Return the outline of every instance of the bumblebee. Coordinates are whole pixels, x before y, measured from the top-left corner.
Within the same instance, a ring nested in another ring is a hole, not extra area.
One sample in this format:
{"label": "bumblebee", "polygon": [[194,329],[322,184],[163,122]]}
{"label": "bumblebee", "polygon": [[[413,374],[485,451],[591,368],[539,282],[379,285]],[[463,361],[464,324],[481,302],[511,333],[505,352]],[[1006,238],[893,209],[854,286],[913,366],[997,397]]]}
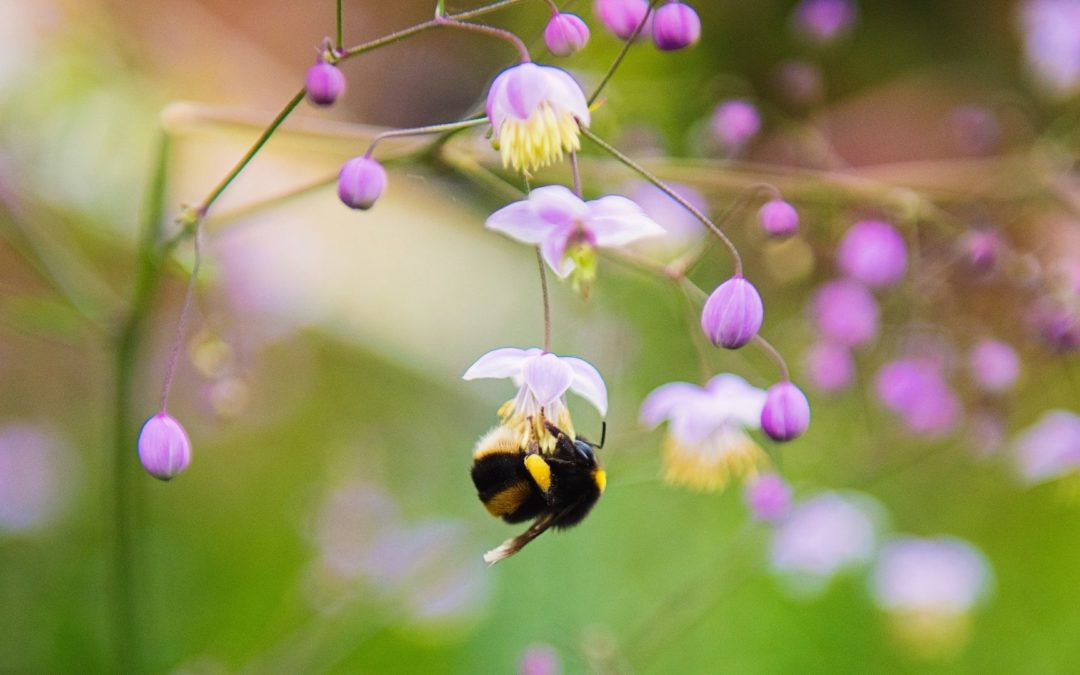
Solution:
{"label": "bumblebee", "polygon": [[594,444],[582,437],[572,437],[551,423],[544,424],[556,439],[555,450],[548,455],[522,448],[519,434],[504,426],[497,427],[480,439],[474,452],[471,476],[480,500],[491,515],[513,524],[535,519],[532,525],[523,533],[484,555],[484,560],[490,565],[514,554],[549,528],[564,529],[576,525],[586,517],[603,492],[606,485],[606,473],[597,463],[593,450],[602,448],[606,431],[605,424],[600,444]]}

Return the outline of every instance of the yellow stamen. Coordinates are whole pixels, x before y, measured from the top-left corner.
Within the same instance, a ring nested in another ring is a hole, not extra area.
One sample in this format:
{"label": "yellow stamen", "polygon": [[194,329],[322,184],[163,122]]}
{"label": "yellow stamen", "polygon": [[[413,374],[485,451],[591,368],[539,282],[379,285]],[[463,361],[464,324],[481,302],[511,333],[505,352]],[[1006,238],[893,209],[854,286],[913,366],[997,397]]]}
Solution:
{"label": "yellow stamen", "polygon": [[527,173],[547,166],[562,159],[565,153],[580,150],[579,126],[573,115],[569,112],[557,113],[549,103],[544,102],[525,120],[505,119],[497,132],[497,143],[504,166]]}
{"label": "yellow stamen", "polygon": [[719,491],[724,489],[732,478],[745,478],[755,475],[759,469],[768,465],[768,459],[763,450],[747,436],[736,443],[718,448],[692,447],[683,444],[669,435],[664,441],[663,476],[665,482],[703,491]]}

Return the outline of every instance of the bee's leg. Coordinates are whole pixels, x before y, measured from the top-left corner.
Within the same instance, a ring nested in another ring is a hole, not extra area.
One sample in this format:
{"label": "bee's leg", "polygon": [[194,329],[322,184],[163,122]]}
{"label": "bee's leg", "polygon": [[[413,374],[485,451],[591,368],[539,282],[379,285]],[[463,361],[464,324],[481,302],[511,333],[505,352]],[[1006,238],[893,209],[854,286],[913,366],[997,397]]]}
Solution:
{"label": "bee's leg", "polygon": [[550,493],[552,479],[550,466],[546,460],[539,454],[527,454],[524,460],[525,467],[533,480],[547,498]]}

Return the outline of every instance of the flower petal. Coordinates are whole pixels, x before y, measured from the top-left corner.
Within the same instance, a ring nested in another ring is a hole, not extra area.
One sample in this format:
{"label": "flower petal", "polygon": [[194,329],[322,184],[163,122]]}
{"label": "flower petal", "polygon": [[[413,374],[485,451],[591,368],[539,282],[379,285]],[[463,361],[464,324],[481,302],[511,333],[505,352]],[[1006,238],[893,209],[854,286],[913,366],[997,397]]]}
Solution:
{"label": "flower petal", "polygon": [[547,222],[538,214],[534,205],[528,199],[507,205],[489,216],[485,224],[488,229],[501,232],[518,241],[529,244],[538,244],[544,241],[555,227],[552,223]]}
{"label": "flower petal", "polygon": [[500,348],[491,351],[480,357],[463,375],[463,379],[468,380],[487,378],[508,378],[520,376],[524,364],[527,359],[539,354],[540,350],[534,348],[527,350],[515,348]]}
{"label": "flower petal", "polygon": [[525,362],[522,372],[525,386],[530,390],[540,406],[548,406],[554,401],[563,396],[570,387],[573,380],[573,372],[570,366],[566,364],[556,355],[549,353],[545,353],[530,358]]}
{"label": "flower petal", "polygon": [[570,225],[575,219],[582,220],[589,216],[590,210],[587,204],[570,190],[563,185],[549,185],[536,188],[530,192],[528,201],[534,208],[537,214],[546,222],[559,225]]}
{"label": "flower petal", "polygon": [[566,249],[570,238],[574,231],[573,224],[565,226],[555,227],[541,244],[541,253],[544,259],[554,272],[561,278],[565,278],[576,266],[573,260],[565,257]]}
{"label": "flower petal", "polygon": [[705,385],[711,397],[711,407],[717,413],[745,428],[759,428],[761,415],[767,396],[765,391],[749,384],[741,377],[731,374],[721,374],[714,377]]}
{"label": "flower petal", "polygon": [[640,421],[650,427],[658,426],[664,419],[673,419],[673,414],[694,400],[701,397],[703,392],[702,388],[695,385],[683,382],[672,382],[661,386],[650,393],[643,401],[640,412]]}
{"label": "flower petal", "polygon": [[597,409],[601,416],[606,416],[608,404],[606,387],[603,378],[597,369],[588,362],[576,357],[563,357],[562,362],[570,366],[573,376],[570,389],[590,402]]}
{"label": "flower petal", "polygon": [[664,228],[654,221],[634,202],[624,197],[612,195],[588,202],[589,216],[585,227],[594,235],[597,247],[615,247],[625,245],[640,239],[665,234]]}

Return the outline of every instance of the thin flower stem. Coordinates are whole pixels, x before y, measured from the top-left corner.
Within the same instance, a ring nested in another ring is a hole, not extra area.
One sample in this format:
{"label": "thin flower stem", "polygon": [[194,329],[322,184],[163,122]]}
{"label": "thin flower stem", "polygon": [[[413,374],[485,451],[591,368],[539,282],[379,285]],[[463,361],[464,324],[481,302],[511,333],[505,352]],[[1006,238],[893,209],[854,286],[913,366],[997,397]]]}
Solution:
{"label": "thin flower stem", "polygon": [[553,0],[546,0],[546,2],[552,11],[552,14],[555,16],[560,15],[561,11],[557,3]]}
{"label": "thin flower stem", "polygon": [[699,210],[675,192],[665,183],[639,164],[599,137],[587,128],[581,127],[582,134],[622,163],[636,172],[658,188],[692,214],[714,234],[729,250],[734,261],[735,271],[735,276],[741,276],[743,272],[742,258],[734,244],[712,221]]}
{"label": "thin flower stem", "polygon": [[160,411],[165,412],[180,353],[182,349],[188,320],[193,302],[196,284],[201,261],[201,254],[199,225],[197,221],[192,230],[193,246],[193,263],[185,293],[185,297],[178,320],[174,337],[167,363],[160,402]]}
{"label": "thin flower stem", "polygon": [[544,325],[543,352],[550,352],[551,346],[551,320],[549,290],[545,263],[539,245],[535,249],[539,273],[542,293]]}
{"label": "thin flower stem", "polygon": [[439,25],[476,32],[498,38],[510,43],[517,49],[522,63],[531,63],[531,56],[528,49],[523,40],[511,31],[484,24],[464,22],[447,16],[437,15],[435,20]]}
{"label": "thin flower stem", "polygon": [[785,360],[776,348],[764,338],[759,335],[755,335],[753,339],[754,344],[764,351],[777,366],[782,376],[782,381],[786,382],[790,381],[790,373]]}
{"label": "thin flower stem", "polygon": [[413,136],[431,134],[448,133],[476,127],[487,123],[486,117],[471,118],[457,122],[394,130],[379,133],[371,141],[365,153],[365,157],[371,157],[377,144],[387,138]]}
{"label": "thin flower stem", "polygon": [[583,197],[582,182],[580,170],[577,153],[576,151],[571,151],[570,156],[570,162],[572,178],[572,184],[574,193],[579,199]]}
{"label": "thin flower stem", "polygon": [[625,42],[613,63],[609,67],[605,74],[587,101],[590,107],[596,101],[619,67],[627,54],[631,46],[643,30],[654,7],[658,4],[660,0],[651,0],[648,11]]}
{"label": "thin flower stem", "polygon": [[716,218],[715,222],[718,226],[724,224],[740,210],[752,201],[759,191],[767,191],[773,199],[781,199],[781,192],[775,186],[770,183],[761,182],[747,186],[743,192]]}
{"label": "thin flower stem", "polygon": [[343,12],[342,8],[343,0],[337,0],[336,7],[336,49],[336,53],[340,53],[343,48]]}

